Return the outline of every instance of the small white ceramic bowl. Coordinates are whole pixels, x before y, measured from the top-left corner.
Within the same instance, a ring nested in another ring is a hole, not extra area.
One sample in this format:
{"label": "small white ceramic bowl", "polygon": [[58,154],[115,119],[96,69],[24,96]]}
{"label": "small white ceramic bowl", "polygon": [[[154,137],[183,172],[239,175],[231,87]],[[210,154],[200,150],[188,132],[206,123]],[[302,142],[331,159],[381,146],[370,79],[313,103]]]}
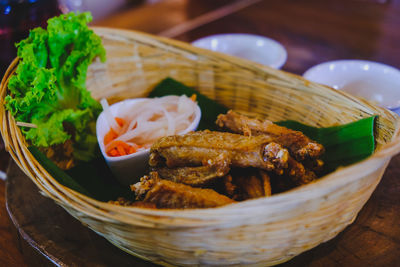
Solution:
{"label": "small white ceramic bowl", "polygon": [[[138,179],[148,172],[148,162],[150,149],[146,149],[129,155],[115,157],[111,157],[106,154],[104,143],[104,137],[110,129],[110,127],[106,119],[104,112],[102,112],[99,116],[96,123],[96,131],[98,143],[103,156],[114,175],[119,182],[124,185],[130,185],[138,181]],[[143,98],[138,98],[134,99],[128,99],[114,104],[110,106],[110,110],[114,117],[118,116],[118,110],[123,106],[126,111],[126,107],[124,105],[133,106],[145,99]],[[201,111],[198,105],[195,112],[195,117],[192,123],[183,131],[179,134],[184,134],[197,129],[201,116]]]}
{"label": "small white ceramic bowl", "polygon": [[315,66],[306,71],[303,75],[306,79],[326,85],[330,86],[336,89],[345,91],[351,94],[368,100],[382,107],[390,109],[395,109],[400,107],[400,71],[393,67],[380,63],[362,60],[338,60],[323,63]]}
{"label": "small white ceramic bowl", "polygon": [[235,56],[253,61],[261,64],[270,66],[279,69],[285,64],[287,57],[287,51],[280,43],[272,39],[262,36],[250,34],[241,34],[231,33],[229,34],[220,34],[208,36],[197,40],[191,43],[194,46]]}

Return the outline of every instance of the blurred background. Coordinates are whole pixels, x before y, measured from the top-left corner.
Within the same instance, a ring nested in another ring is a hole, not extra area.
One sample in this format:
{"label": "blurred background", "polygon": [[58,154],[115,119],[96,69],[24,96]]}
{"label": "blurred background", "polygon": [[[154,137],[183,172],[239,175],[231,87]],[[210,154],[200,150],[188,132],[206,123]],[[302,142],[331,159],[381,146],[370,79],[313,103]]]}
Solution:
{"label": "blurred background", "polygon": [[385,63],[400,68],[400,54],[397,50],[399,41],[398,26],[400,22],[400,0],[301,0],[297,1],[287,0],[92,0],[0,0],[0,72],[1,76],[10,62],[16,55],[15,43],[26,37],[30,28],[45,26],[46,20],[55,15],[73,10],[91,11],[94,18],[92,25],[121,28],[142,31],[189,42],[208,35],[223,33],[251,33],[269,37],[283,44],[288,52],[288,59],[283,69],[300,75],[312,66],[325,61],[348,58],[359,59],[366,59]]}

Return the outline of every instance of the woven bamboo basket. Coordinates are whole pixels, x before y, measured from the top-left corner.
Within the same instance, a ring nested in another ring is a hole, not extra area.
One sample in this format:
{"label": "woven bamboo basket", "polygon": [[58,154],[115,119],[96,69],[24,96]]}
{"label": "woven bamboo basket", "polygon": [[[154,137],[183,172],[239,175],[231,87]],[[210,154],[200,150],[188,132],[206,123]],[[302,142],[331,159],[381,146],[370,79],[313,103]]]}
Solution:
{"label": "woven bamboo basket", "polygon": [[[118,206],[94,200],[61,185],[37,162],[27,149],[27,145],[13,117],[0,105],[1,132],[7,149],[17,164],[45,195],[52,199],[84,224],[126,252],[161,265],[215,265],[234,266],[243,265],[266,266],[281,263],[334,237],[353,221],[378,184],[391,157],[400,150],[399,119],[396,114],[349,95],[305,80],[301,77],[232,57],[203,50],[181,42],[130,31],[94,27],[95,31],[102,39],[107,52],[107,63],[94,62],[89,68],[87,86],[95,99],[105,97],[111,102],[129,98],[146,96],[155,84],[169,76],[198,90],[205,95],[230,108],[249,115],[259,115],[274,121],[290,119],[314,126],[322,127],[351,122],[372,115],[378,115],[376,134],[377,150],[372,156],[362,162],[337,170],[316,182],[276,196],[246,201],[218,208],[185,210],[157,210]],[[18,63],[17,58],[10,66],[1,83],[1,102],[7,93],[7,83]]]}

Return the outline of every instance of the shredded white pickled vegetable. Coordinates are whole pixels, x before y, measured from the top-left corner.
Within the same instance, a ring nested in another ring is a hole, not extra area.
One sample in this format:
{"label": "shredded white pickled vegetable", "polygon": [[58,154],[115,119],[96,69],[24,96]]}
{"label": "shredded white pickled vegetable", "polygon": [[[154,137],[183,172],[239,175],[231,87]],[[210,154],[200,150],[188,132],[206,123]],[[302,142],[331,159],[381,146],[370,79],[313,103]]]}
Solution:
{"label": "shredded white pickled vegetable", "polygon": [[[180,96],[171,96],[173,95],[152,99],[148,98],[132,105],[128,103],[122,105],[115,115],[112,114],[107,102],[104,98],[101,101],[106,119],[109,125],[115,132],[119,136],[114,140],[119,140],[129,144],[136,144],[144,148],[148,148],[159,138],[169,135],[180,134],[188,128],[195,118],[196,114],[197,103],[191,99],[184,95]],[[126,122],[121,128],[115,120],[115,116],[121,118]]]}
{"label": "shredded white pickled vegetable", "polygon": [[109,105],[106,99],[102,98],[100,102],[103,108],[106,119],[108,123],[113,130],[118,133],[120,132],[121,128],[117,123],[114,118],[110,110]]}

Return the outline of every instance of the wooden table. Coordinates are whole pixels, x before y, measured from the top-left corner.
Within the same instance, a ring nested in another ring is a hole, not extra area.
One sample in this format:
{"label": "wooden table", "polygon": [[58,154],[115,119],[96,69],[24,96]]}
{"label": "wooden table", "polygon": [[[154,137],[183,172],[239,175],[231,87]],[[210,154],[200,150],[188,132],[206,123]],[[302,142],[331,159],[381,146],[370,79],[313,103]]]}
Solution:
{"label": "wooden table", "polygon": [[[400,68],[400,0],[299,0],[295,1],[287,0],[200,0],[166,0],[153,4],[143,4],[122,9],[117,13],[93,24],[97,25],[133,29],[161,35],[189,42],[211,34],[232,32],[257,34],[270,37],[282,43],[288,51],[288,59],[283,69],[300,75],[310,67],[324,61],[347,58],[364,59],[382,62]],[[393,159],[379,186],[367,204],[360,213],[355,223],[333,240],[299,256],[285,265],[290,266],[358,266],[362,265],[391,266],[399,265],[400,259],[400,182],[398,178],[400,174],[400,156]],[[22,240],[15,242],[11,233],[13,228],[9,223],[5,207],[5,183],[0,180],[0,266],[22,266],[33,265],[22,245]],[[9,157],[3,152],[0,156],[0,169],[4,171]],[[111,265],[105,261],[104,266]]]}

